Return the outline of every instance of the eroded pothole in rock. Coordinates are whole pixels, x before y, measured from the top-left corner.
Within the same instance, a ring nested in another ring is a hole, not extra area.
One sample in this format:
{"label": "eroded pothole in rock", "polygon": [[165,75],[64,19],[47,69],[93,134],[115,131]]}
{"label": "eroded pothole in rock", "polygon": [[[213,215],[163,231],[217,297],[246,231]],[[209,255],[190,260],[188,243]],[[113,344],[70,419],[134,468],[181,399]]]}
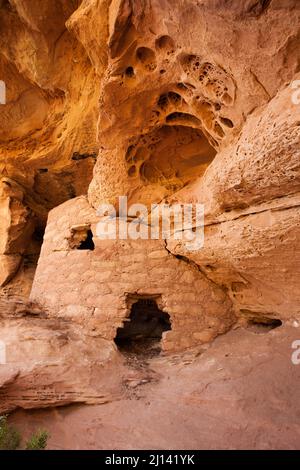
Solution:
{"label": "eroded pothole in rock", "polygon": [[249,320],[248,319],[247,329],[257,334],[264,334],[281,326],[282,326],[282,321],[278,319],[265,317],[260,317],[262,318],[253,318]]}

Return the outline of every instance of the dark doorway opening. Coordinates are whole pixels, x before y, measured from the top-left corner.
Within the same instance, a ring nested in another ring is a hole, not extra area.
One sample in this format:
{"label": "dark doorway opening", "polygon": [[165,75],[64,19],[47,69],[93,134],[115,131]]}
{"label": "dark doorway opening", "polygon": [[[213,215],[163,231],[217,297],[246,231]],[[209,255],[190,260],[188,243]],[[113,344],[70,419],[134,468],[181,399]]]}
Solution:
{"label": "dark doorway opening", "polygon": [[138,354],[146,356],[153,356],[158,355],[161,351],[161,341],[163,332],[171,330],[170,316],[158,308],[156,301],[152,299],[138,299],[132,306],[130,315],[123,327],[118,329],[115,342],[121,352]]}

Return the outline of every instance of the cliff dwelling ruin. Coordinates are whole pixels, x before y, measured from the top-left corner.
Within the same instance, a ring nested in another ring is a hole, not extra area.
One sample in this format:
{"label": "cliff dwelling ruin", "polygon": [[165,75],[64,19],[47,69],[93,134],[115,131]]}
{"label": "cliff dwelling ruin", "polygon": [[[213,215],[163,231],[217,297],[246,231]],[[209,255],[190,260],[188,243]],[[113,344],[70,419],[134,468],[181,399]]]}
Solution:
{"label": "cliff dwelling ruin", "polygon": [[[49,0],[0,0],[0,82],[5,84],[6,97],[0,99],[0,344],[5,344],[6,362],[0,365],[0,414],[13,413],[11,418],[27,422],[27,409],[51,423],[52,448],[109,446],[170,448],[196,446],[231,448],[298,448],[300,435],[296,416],[300,416],[300,398],[295,395],[300,372],[291,358],[300,335],[300,165],[300,2],[296,0]],[[144,237],[137,230],[134,236],[119,236],[141,218],[143,206],[152,216],[156,207],[184,207],[202,205],[205,215],[200,224],[193,215],[189,229],[193,235],[201,228],[204,242],[193,249],[174,224],[170,236]],[[119,224],[117,236],[99,237],[99,223],[115,222]],[[70,429],[81,428],[70,444],[62,424],[66,418]],[[118,203],[122,196],[135,211],[122,215]],[[114,216],[99,212],[100,207],[113,207]]]}

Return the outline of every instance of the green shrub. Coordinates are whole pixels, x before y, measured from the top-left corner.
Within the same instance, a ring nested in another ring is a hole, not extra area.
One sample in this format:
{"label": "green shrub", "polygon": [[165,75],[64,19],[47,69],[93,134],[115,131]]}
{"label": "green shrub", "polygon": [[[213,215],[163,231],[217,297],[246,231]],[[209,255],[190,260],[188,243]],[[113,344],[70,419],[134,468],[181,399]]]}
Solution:
{"label": "green shrub", "polygon": [[[0,416],[0,450],[17,450],[20,446],[21,440],[21,436],[17,429],[7,423],[7,415],[3,415],[5,416]],[[47,431],[43,430],[38,430],[35,434],[34,433],[26,444],[26,450],[43,450],[46,448],[49,435]]]}
{"label": "green shrub", "polygon": [[27,443],[26,446],[26,450],[43,450],[45,449],[47,445],[47,441],[49,436],[47,431],[43,430],[39,430],[33,435]]}
{"label": "green shrub", "polygon": [[10,426],[7,422],[7,416],[0,416],[0,450],[15,450],[19,447],[21,439],[19,432],[12,426]]}

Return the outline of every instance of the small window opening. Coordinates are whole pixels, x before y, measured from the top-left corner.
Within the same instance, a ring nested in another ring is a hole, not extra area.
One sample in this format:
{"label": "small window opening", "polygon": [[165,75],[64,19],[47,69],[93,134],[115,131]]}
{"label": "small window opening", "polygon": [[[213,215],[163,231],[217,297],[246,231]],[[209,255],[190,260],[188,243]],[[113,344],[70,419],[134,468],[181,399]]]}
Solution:
{"label": "small window opening", "polygon": [[88,250],[92,251],[96,248],[95,247],[93,239],[93,234],[91,230],[88,230],[86,236],[86,238],[82,241],[78,247],[78,250]]}
{"label": "small window opening", "polygon": [[132,353],[136,355],[155,356],[161,352],[161,341],[163,332],[171,330],[170,316],[158,308],[156,301],[152,299],[141,299],[133,304],[129,318],[125,321],[124,326],[118,329],[115,342],[121,352],[126,353]]}
{"label": "small window opening", "polygon": [[80,226],[76,227],[73,227],[71,231],[72,233],[70,239],[68,240],[70,249],[75,250],[87,250],[92,251],[95,249],[95,245],[93,239],[93,235],[92,231],[89,226]]}

